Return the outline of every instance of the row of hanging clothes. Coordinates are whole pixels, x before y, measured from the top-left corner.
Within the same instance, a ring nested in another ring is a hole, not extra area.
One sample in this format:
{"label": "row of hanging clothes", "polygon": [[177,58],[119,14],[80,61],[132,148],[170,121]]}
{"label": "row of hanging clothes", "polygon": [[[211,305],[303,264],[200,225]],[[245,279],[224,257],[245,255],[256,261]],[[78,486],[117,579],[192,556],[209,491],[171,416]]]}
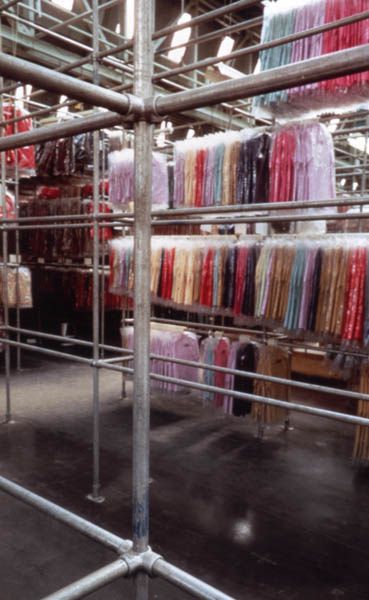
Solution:
{"label": "row of hanging clothes", "polygon": [[[265,240],[253,237],[239,241],[234,238],[179,238],[161,237],[152,239],[151,272],[151,292],[154,303],[186,310],[237,317],[240,323],[253,323],[275,328],[298,337],[357,346],[369,346],[369,240],[363,236],[331,236],[321,239],[317,237],[281,236]],[[110,276],[109,288],[112,294],[133,294],[133,238],[116,238],[109,243]]]}
{"label": "row of hanging clothes", "polygon": [[[246,394],[255,395],[289,402],[289,390],[288,386],[252,377],[252,374],[256,374],[291,379],[289,352],[273,343],[258,342],[245,336],[241,336],[236,341],[220,333],[204,338],[201,343],[201,361],[208,365],[222,367],[231,371],[240,371],[236,373],[204,369],[203,382],[210,385]],[[237,398],[222,392],[206,391],[203,395],[204,400],[227,414],[238,416],[243,416],[250,414],[260,425],[282,424],[288,419],[288,411],[284,408],[269,405],[250,399]],[[246,377],[241,372],[246,372],[251,375]]]}
{"label": "row of hanging clothes", "polygon": [[[109,190],[109,201],[115,206],[122,209],[129,209],[134,200],[134,149],[126,148],[121,150],[117,150],[110,152],[108,156]],[[168,207],[169,203],[168,167],[166,157],[160,153],[154,152],[152,155],[152,204],[161,207]]]}
{"label": "row of hanging clothes", "polygon": [[[293,114],[293,110],[303,112],[320,109],[341,106],[368,99],[369,70],[362,72],[269,93],[255,97],[253,102],[255,111],[268,116],[272,113],[285,113],[288,118]],[[304,0],[297,3],[292,0],[265,1],[261,43],[267,43],[347,17],[363,12],[368,8],[367,0]],[[260,70],[264,71],[319,56],[368,43],[369,37],[369,18],[360,21],[260,51]]]}
{"label": "row of hanging clothes", "polygon": [[[257,342],[242,335],[238,340],[231,339],[220,332],[208,335],[199,335],[181,326],[166,324],[152,323],[150,334],[150,353],[157,356],[151,358],[150,369],[152,374],[223,388],[224,392],[205,391],[200,394],[205,404],[213,407],[228,415],[241,416],[251,415],[259,424],[266,425],[282,423],[288,418],[286,409],[267,405],[254,401],[228,395],[227,390],[240,392],[245,394],[256,395],[288,401],[288,386],[263,381],[254,378],[252,374],[271,375],[277,377],[290,378],[290,362],[288,352],[276,346]],[[161,381],[153,378],[151,384],[153,388],[167,392],[185,391],[187,388],[171,381]],[[236,374],[204,368],[184,365],[173,362],[169,359],[177,359],[191,361],[209,366],[240,371]],[[122,327],[122,344],[125,349],[133,350],[134,327]],[[244,372],[250,373],[250,377],[242,376]]]}
{"label": "row of hanging clothes", "polygon": [[[20,239],[21,253],[29,258],[41,257],[46,260],[55,261],[62,256],[70,258],[92,255],[93,228],[85,228],[69,227],[69,221],[64,221],[65,227],[23,230],[20,233]],[[54,186],[38,186],[34,196],[21,198],[19,209],[19,217],[49,217],[67,215],[83,215],[93,212],[92,192],[90,184],[84,185]],[[106,241],[112,238],[112,227],[103,227],[99,231],[100,240]],[[102,199],[99,203],[99,212],[112,213],[112,207],[109,202]],[[101,181],[100,186],[101,197],[104,197],[103,193],[104,187]]]}
{"label": "row of hanging clothes", "polygon": [[[67,315],[72,311],[91,311],[93,307],[93,271],[91,267],[78,266],[70,265],[66,266],[58,265],[35,265],[30,267],[33,272],[34,288],[37,295],[34,304],[42,309],[52,306],[52,311],[58,314],[63,314]],[[100,282],[99,283],[101,290],[102,280],[104,284],[104,306],[106,310],[121,310],[123,305],[121,297],[109,293],[109,287],[108,274],[105,269],[103,279],[101,267],[99,273]],[[100,303],[101,301],[101,291],[100,292]]]}
{"label": "row of hanging clothes", "polygon": [[[91,175],[93,170],[93,132],[88,132],[73,136],[45,142],[36,147],[35,161],[36,165],[36,172],[38,176],[50,177],[80,175]],[[108,136],[102,133],[103,137],[99,145],[99,163],[107,172],[108,164],[107,156],[108,154]]]}
{"label": "row of hanging clothes", "polygon": [[306,200],[335,199],[335,170],[334,147],[331,134],[326,126],[316,120],[306,120],[278,126],[271,131],[247,129],[241,131],[213,134],[176,143],[174,149],[174,182],[173,203],[174,209],[186,206],[216,206],[238,204],[251,204]]}

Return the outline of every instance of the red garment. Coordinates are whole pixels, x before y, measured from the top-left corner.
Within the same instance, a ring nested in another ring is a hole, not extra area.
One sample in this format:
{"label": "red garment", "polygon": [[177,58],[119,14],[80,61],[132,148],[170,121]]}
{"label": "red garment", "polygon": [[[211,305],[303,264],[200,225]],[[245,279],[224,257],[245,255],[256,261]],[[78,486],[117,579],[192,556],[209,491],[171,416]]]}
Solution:
{"label": "red garment", "polygon": [[[17,160],[18,168],[22,170],[35,170],[35,149],[34,145],[6,151],[6,164],[9,166],[14,167]],[[17,133],[22,133],[30,131],[33,129],[33,124],[32,119],[29,117],[15,123],[10,124],[5,127],[5,135],[8,136]],[[3,105],[3,117],[6,121],[26,115],[27,113],[19,108],[15,109],[13,104],[7,104],[9,103]]]}
{"label": "red garment", "polygon": [[40,199],[56,199],[61,197],[61,191],[59,187],[43,186],[38,189],[37,193],[37,197]]}
{"label": "red garment", "polygon": [[200,300],[200,304],[207,306],[212,306],[213,285],[213,266],[215,250],[214,248],[208,248],[204,257],[202,273],[201,281]]}
{"label": "red garment", "polygon": [[[322,53],[325,54],[361,45],[367,43],[369,38],[369,18],[359,22],[334,29],[323,33],[323,48]],[[326,0],[325,21],[327,23],[365,11],[369,8],[367,0]],[[369,70],[361,73],[348,75],[338,78],[325,80],[319,83],[319,88],[325,91],[331,92],[349,90],[353,87],[368,83],[369,79]]]}
{"label": "red garment", "polygon": [[290,131],[286,130],[277,132],[274,138],[272,146],[270,162],[270,183],[269,202],[281,202],[294,200],[294,167],[295,161],[296,139],[292,128]]}
{"label": "red garment", "polygon": [[248,248],[245,246],[240,246],[238,249],[237,258],[237,262],[235,280],[234,307],[234,315],[240,315],[242,311],[242,306],[244,295],[246,283],[246,272],[247,264]]}
{"label": "red garment", "polygon": [[203,191],[204,177],[205,153],[205,149],[201,149],[196,153],[195,176],[195,180],[196,184],[195,191],[195,206],[202,206]]}

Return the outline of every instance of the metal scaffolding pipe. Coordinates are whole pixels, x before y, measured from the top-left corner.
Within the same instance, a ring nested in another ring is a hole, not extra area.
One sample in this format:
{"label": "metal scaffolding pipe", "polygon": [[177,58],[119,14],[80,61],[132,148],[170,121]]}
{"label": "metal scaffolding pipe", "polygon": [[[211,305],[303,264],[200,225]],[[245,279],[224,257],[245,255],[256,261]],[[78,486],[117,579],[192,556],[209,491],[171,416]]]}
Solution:
{"label": "metal scaffolding pipe", "polygon": [[116,552],[122,553],[130,550],[132,546],[131,541],[123,539],[115,535],[77,515],[51,502],[13,482],[1,476],[0,477],[0,490],[33,507],[91,539],[102,544],[106,547]]}
{"label": "metal scaffolding pipe", "polygon": [[[149,540],[149,497],[150,433],[150,316],[151,302],[150,289],[151,243],[152,161],[153,124],[143,120],[135,122],[134,157],[134,189],[135,211],[134,246],[134,303],[137,320],[137,326],[134,333],[134,377],[133,396],[132,501],[133,505],[132,516],[133,546],[134,551],[140,553],[147,551]],[[134,92],[137,97],[146,98],[152,94],[153,52],[152,34],[153,30],[155,3],[151,0],[135,0],[134,73]],[[135,600],[149,600],[149,581],[146,573],[137,573],[135,577]]]}
{"label": "metal scaffolding pipe", "polygon": [[78,600],[85,597],[118,579],[127,575],[128,573],[128,565],[123,559],[119,559],[93,572],[81,579],[67,586],[62,589],[43,598],[43,600]]}
{"label": "metal scaffolding pipe", "polygon": [[204,34],[200,36],[192,37],[186,42],[177,45],[161,47],[155,51],[154,55],[162,54],[179,48],[186,47],[186,48],[195,44],[205,43],[214,39],[249,29],[253,27],[262,25],[263,20],[262,16],[257,18],[251,19],[225,27],[219,29],[215,31]]}
{"label": "metal scaffolding pipe", "polygon": [[209,66],[236,59],[251,54],[255,54],[265,50],[289,43],[328,31],[334,29],[361,21],[369,18],[369,11],[365,11],[303,31],[294,33],[277,39],[236,50],[220,57],[212,57],[171,69],[167,69],[154,75],[153,81],[158,81],[163,77],[171,77],[191,71],[195,69],[204,69]]}
{"label": "metal scaffolding pipe", "polygon": [[165,37],[175,32],[185,28],[193,28],[203,23],[214,20],[230,13],[235,13],[235,12],[261,3],[261,0],[238,0],[240,1],[232,2],[222,7],[221,7],[197,16],[193,18],[185,23],[179,24],[177,23],[154,32],[152,38],[155,40]]}
{"label": "metal scaffolding pipe", "polygon": [[97,105],[124,115],[131,113],[135,115],[142,113],[142,103],[141,99],[135,96],[127,94],[121,94],[106,88],[101,87],[55,71],[51,69],[0,52],[0,75],[32,84],[48,91],[66,95],[80,101],[90,104]]}
{"label": "metal scaffolding pipe", "polygon": [[178,588],[188,593],[192,596],[204,600],[235,600],[234,598],[226,594],[198,579],[161,558],[160,558],[153,564],[152,571],[154,575],[159,576]]}
{"label": "metal scaffolding pipe", "polygon": [[[347,390],[342,390],[326,386],[315,384],[306,384],[302,382],[266,375],[233,369],[226,368],[214,365],[208,365],[204,363],[175,358],[165,357],[154,353],[150,353],[150,360],[155,360],[173,363],[210,371],[228,373],[241,377],[276,383],[292,387],[308,390],[312,390],[320,393],[333,394],[355,400],[369,401],[369,395],[358,392]],[[1,330],[23,334],[42,338],[60,342],[65,342],[65,337],[60,335],[43,333],[26,329],[9,326],[0,328]],[[220,330],[230,333],[247,333],[264,335],[263,331],[248,330],[244,328],[227,327],[223,327],[215,325],[195,323],[187,323],[189,327],[201,327],[205,330]],[[103,344],[99,344],[99,348],[119,353],[128,354],[130,356],[121,356],[111,359],[105,359],[102,363],[125,362],[132,359],[130,350]],[[336,351],[329,349],[330,352],[363,357],[368,357],[368,354],[338,350]],[[91,348],[93,344],[92,342],[73,338],[73,344]],[[168,322],[174,324],[183,324],[183,321],[152,319],[155,322]],[[298,343],[298,347],[317,350],[318,349],[311,346]],[[291,347],[291,343],[289,343],[278,340],[278,344]],[[74,355],[71,355],[63,353],[63,358],[74,359]],[[90,359],[83,359],[85,363],[91,365]],[[46,353],[47,348],[40,348]],[[325,351],[321,347],[318,350]],[[99,364],[101,367],[101,360]]]}
{"label": "metal scaffolding pipe", "polygon": [[363,212],[359,213],[350,213],[308,214],[286,215],[281,216],[277,215],[264,216],[262,215],[246,217],[222,218],[217,219],[213,218],[195,219],[189,219],[183,220],[179,219],[157,220],[152,222],[152,226],[191,225],[195,225],[210,224],[215,225],[253,223],[270,223],[283,221],[284,222],[311,221],[348,220],[369,218],[369,212]]}
{"label": "metal scaffolding pipe", "polygon": [[[212,392],[222,394],[240,399],[283,408],[289,411],[295,411],[340,421],[355,425],[360,425],[369,426],[369,419],[329,410],[316,408],[306,405],[273,399],[265,396],[261,396],[194,382],[172,377],[150,373],[150,378],[154,380],[182,386],[187,388],[205,392]],[[2,343],[9,345],[26,349],[47,355],[59,357],[68,360],[80,362],[88,362],[91,367],[92,361],[74,355],[70,355],[52,350],[5,339]],[[134,374],[134,369],[105,362],[104,360],[99,360],[97,364],[102,368],[130,375]]]}
{"label": "metal scaffolding pipe", "polygon": [[205,86],[191,90],[174,93],[170,95],[153,98],[148,104],[147,109],[155,114],[162,116],[197,108],[204,106],[209,106],[223,102],[247,98],[266,93],[337,77],[367,70],[369,62],[369,43],[361,46],[343,50],[326,55],[313,58],[285,66],[272,69],[230,81]]}
{"label": "metal scaffolding pipe", "polygon": [[55,124],[35,129],[26,133],[20,133],[0,138],[0,152],[21,147],[28,145],[38,144],[47,141],[72,136],[79,133],[83,133],[111,127],[122,124],[124,120],[122,116],[114,112],[106,111],[99,114],[78,119]]}

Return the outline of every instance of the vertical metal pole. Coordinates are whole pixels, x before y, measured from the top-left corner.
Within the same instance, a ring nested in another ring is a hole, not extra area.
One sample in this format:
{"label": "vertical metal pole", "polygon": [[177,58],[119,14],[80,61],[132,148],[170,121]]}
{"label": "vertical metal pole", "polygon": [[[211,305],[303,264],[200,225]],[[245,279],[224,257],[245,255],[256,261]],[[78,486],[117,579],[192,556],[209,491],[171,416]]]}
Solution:
{"label": "vertical metal pole", "polygon": [[[100,437],[99,376],[99,369],[95,364],[92,368],[93,372],[93,478],[92,493],[87,497],[98,504],[105,500],[100,494]],[[99,227],[96,218],[94,218],[93,225],[93,312],[92,316],[93,324],[93,361],[99,361]],[[99,179],[100,175],[99,154],[99,131],[93,132],[93,214],[96,215],[99,211]],[[96,54],[99,48],[99,23],[98,0],[93,0],[92,4],[93,14],[93,79],[95,84],[99,85],[98,63],[96,59]]]}
{"label": "vertical metal pole", "polygon": [[[151,237],[151,197],[153,125],[143,120],[135,123],[135,191],[134,272],[135,283],[134,294],[134,380],[133,413],[133,549],[137,552],[143,552],[148,548],[149,532],[149,471],[150,393],[150,279]],[[152,96],[152,75],[153,53],[152,38],[154,15],[154,2],[150,0],[135,0],[134,71],[134,93],[141,97]],[[145,573],[137,573],[135,580],[135,600],[149,600],[148,577]]]}
{"label": "vertical metal pole", "polygon": [[[19,268],[21,260],[20,251],[20,232],[17,228],[15,232],[15,251],[17,268],[16,287],[16,296],[17,300],[16,305],[16,326],[19,330],[21,326],[20,313],[20,307],[19,303],[20,297]],[[15,201],[15,210],[16,218],[19,218],[19,173],[18,150],[15,150],[15,187],[14,191]],[[16,359],[17,371],[21,371],[21,348],[17,346],[16,353]],[[14,133],[18,133],[18,123],[14,123]],[[19,332],[17,334],[17,341],[18,343],[22,340]]]}
{"label": "vertical metal pole", "polygon": [[[4,318],[4,323],[5,327],[9,327],[9,309],[8,286],[8,233],[5,226],[2,233],[3,272],[2,274],[3,280],[3,296]],[[5,344],[4,352],[5,368],[5,399],[6,403],[5,412],[5,423],[11,423],[11,406],[10,383],[11,360],[10,359],[10,344]],[[2,151],[0,160],[1,174],[1,204],[3,217],[6,217],[6,160],[6,154]],[[1,94],[0,99],[0,120],[3,120],[3,97]],[[2,51],[2,20],[0,16],[0,51]],[[0,87],[4,87],[4,82],[2,77],[0,77]],[[5,332],[5,337],[9,337],[9,333]],[[0,135],[4,135],[4,130],[3,128]]]}

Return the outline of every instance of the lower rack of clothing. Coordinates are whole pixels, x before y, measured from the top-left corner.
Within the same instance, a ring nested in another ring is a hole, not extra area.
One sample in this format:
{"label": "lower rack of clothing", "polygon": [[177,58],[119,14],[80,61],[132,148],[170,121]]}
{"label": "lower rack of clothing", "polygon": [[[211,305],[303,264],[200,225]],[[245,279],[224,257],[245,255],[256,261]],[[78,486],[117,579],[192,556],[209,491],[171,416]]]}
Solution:
{"label": "lower rack of clothing", "polygon": [[[238,242],[234,237],[216,238],[153,238],[151,260],[151,291],[153,301],[192,312],[207,312],[235,318],[244,318],[251,324],[274,328],[294,336],[357,347],[369,345],[369,239],[363,236],[337,236],[318,238],[283,236],[260,241],[253,237]],[[112,294],[133,294],[133,238],[116,238],[109,243],[110,279],[109,288]]]}

